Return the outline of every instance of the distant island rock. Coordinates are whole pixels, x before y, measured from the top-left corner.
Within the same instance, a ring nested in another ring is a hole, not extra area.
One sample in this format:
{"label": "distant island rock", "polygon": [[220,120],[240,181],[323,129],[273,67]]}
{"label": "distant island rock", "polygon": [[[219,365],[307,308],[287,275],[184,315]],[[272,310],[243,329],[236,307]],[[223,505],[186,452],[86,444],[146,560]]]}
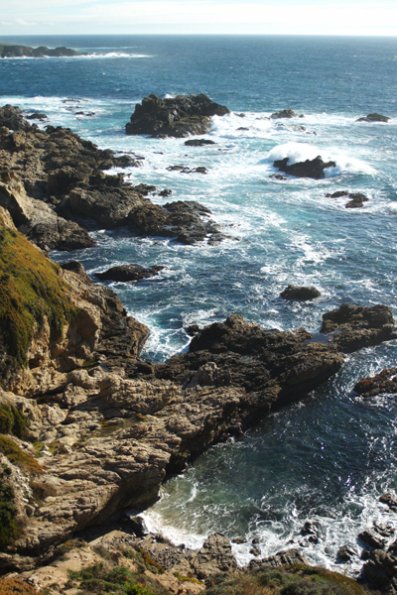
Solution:
{"label": "distant island rock", "polygon": [[141,103],[136,105],[135,110],[125,128],[127,135],[149,135],[155,137],[172,137],[181,138],[191,135],[200,135],[205,134],[211,129],[211,117],[216,115],[223,116],[231,112],[228,108],[213,101],[205,94],[193,95],[180,95],[173,98],[161,98],[152,94],[143,99]]}
{"label": "distant island rock", "polygon": [[390,119],[390,118],[381,114],[376,113],[372,113],[360,118],[355,121],[360,122],[376,122],[387,123]]}
{"label": "distant island rock", "polygon": [[3,58],[35,57],[66,57],[79,55],[79,52],[63,46],[54,48],[49,48],[45,46],[41,46],[34,48],[22,45],[12,45],[0,44],[0,57]]}

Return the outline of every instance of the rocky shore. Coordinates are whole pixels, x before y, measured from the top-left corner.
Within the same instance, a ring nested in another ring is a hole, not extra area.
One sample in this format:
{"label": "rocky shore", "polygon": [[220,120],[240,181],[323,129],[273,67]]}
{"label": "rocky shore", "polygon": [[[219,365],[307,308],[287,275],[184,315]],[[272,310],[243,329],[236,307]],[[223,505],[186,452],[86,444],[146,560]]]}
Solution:
{"label": "rocky shore", "polygon": [[[256,559],[249,569],[238,570],[228,539],[219,535],[211,536],[197,552],[174,547],[157,536],[146,535],[139,521],[126,521],[124,511],[140,512],[156,500],[162,483],[215,443],[243,433],[245,429],[273,411],[299,401],[338,372],[351,352],[397,338],[397,331],[390,307],[346,304],[324,314],[316,334],[300,329],[285,331],[264,329],[236,314],[206,328],[196,328],[188,350],[159,365],[144,360],[140,355],[150,329],[128,315],[117,296],[106,286],[93,283],[80,264],[72,261],[60,267],[50,260],[44,251],[92,246],[91,229],[125,227],[135,234],[171,236],[184,243],[222,241],[221,231],[200,203],[176,201],[160,207],[144,196],[144,188],[132,188],[121,175],[106,175],[102,170],[125,165],[139,167],[139,158],[100,150],[68,129],[30,125],[17,108],[0,107],[0,377],[0,574],[0,589],[35,594],[114,592],[146,595],[161,593],[208,593],[361,594],[368,588],[341,575],[310,567],[297,551],[289,551],[267,560]],[[371,543],[361,579],[364,584],[391,593],[396,587],[396,547],[385,540],[383,549]],[[134,280],[159,272],[130,265],[106,272],[107,277]],[[394,370],[373,382],[388,391],[395,386]],[[372,381],[364,381],[355,391],[373,394]],[[119,586],[119,591],[105,591],[108,584]]]}

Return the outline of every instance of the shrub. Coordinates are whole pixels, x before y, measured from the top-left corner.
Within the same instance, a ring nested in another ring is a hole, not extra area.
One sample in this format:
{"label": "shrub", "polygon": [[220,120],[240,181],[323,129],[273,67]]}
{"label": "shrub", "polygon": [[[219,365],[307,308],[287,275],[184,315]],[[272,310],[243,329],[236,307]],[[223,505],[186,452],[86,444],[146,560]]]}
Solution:
{"label": "shrub", "polygon": [[12,405],[0,404],[0,434],[12,434],[20,438],[26,438],[27,430],[28,423],[26,418],[21,411]]}
{"label": "shrub", "polygon": [[[15,540],[18,536],[20,532],[20,528],[16,520],[16,510],[14,496],[14,492],[9,482],[10,470],[5,464],[0,470],[0,551],[2,550]],[[2,593],[1,588],[0,593]]]}
{"label": "shrub", "polygon": [[9,436],[4,435],[0,435],[0,453],[4,454],[7,457],[9,461],[22,469],[31,473],[42,473],[43,469],[35,457],[25,451],[18,445],[16,441]]}

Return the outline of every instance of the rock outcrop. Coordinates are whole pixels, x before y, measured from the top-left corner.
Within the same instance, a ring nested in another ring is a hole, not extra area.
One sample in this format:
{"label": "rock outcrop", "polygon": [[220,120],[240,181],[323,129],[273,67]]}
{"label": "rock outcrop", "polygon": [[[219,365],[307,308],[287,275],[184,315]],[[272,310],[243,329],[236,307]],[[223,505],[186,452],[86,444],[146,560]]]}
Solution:
{"label": "rock outcrop", "polygon": [[376,345],[383,341],[391,340],[397,337],[392,312],[390,308],[382,305],[377,305],[370,307],[363,307],[352,304],[343,304],[342,306],[324,315],[321,331],[329,335],[331,343],[340,350],[347,353],[366,347]]}
{"label": "rock outcrop", "polygon": [[216,103],[203,94],[198,95],[188,95],[162,99],[154,95],[150,95],[142,100],[141,104],[137,104],[131,118],[130,122],[126,124],[126,133],[130,135],[144,134],[156,137],[184,137],[190,135],[197,135],[206,134],[211,128],[211,117],[216,115],[221,116],[231,113],[228,108]]}
{"label": "rock outcrop", "polygon": [[298,115],[293,109],[289,108],[272,113],[270,117],[272,119],[288,119],[300,117],[303,117],[303,115]]}
{"label": "rock outcrop", "polygon": [[397,368],[390,368],[383,370],[374,376],[362,379],[355,385],[354,390],[357,393],[367,398],[384,394],[390,394],[397,395]]}
{"label": "rock outcrop", "polygon": [[320,155],[313,159],[308,159],[302,162],[290,163],[288,157],[279,160],[275,160],[273,164],[274,167],[287,174],[296,177],[306,177],[314,179],[321,179],[325,177],[325,170],[329,168],[336,167],[336,163],[334,161],[324,162]]}
{"label": "rock outcrop", "polygon": [[143,279],[150,278],[157,275],[165,267],[159,266],[155,266],[147,268],[136,264],[128,264],[124,265],[116,266],[103,272],[94,273],[98,279],[111,281],[126,282],[134,282]]}
{"label": "rock outcrop", "polygon": [[3,198],[0,204],[11,210],[16,225],[42,248],[66,250],[91,246],[93,242],[85,229],[127,227],[132,234],[172,237],[184,243],[193,243],[199,241],[219,242],[222,237],[220,229],[210,217],[209,210],[195,202],[179,201],[161,206],[153,203],[145,196],[156,187],[143,185],[134,187],[125,182],[123,175],[107,175],[102,171],[112,167],[139,166],[142,160],[136,156],[116,156],[111,150],[100,150],[92,143],[81,139],[69,129],[49,127],[41,130],[24,119],[20,110],[11,106],[0,107],[0,170],[3,174]]}

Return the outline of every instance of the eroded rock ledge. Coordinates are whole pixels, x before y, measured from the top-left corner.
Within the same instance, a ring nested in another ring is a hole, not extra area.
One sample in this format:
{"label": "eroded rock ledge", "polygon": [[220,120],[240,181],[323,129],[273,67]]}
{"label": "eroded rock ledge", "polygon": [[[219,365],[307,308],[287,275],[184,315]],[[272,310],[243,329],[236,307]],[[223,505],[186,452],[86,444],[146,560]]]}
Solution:
{"label": "eroded rock ledge", "polygon": [[204,241],[217,244],[223,237],[219,227],[211,217],[210,211],[194,201],[173,201],[162,206],[152,203],[142,185],[134,187],[127,183],[123,175],[109,175],[103,172],[113,167],[139,167],[142,159],[135,155],[116,155],[110,150],[101,150],[89,141],[83,140],[69,129],[48,126],[43,130],[27,121],[19,109],[11,106],[0,107],[0,205],[9,210],[16,226],[41,248],[48,250],[66,250],[89,247],[94,243],[87,230],[124,227],[132,234],[169,237],[186,244]]}

